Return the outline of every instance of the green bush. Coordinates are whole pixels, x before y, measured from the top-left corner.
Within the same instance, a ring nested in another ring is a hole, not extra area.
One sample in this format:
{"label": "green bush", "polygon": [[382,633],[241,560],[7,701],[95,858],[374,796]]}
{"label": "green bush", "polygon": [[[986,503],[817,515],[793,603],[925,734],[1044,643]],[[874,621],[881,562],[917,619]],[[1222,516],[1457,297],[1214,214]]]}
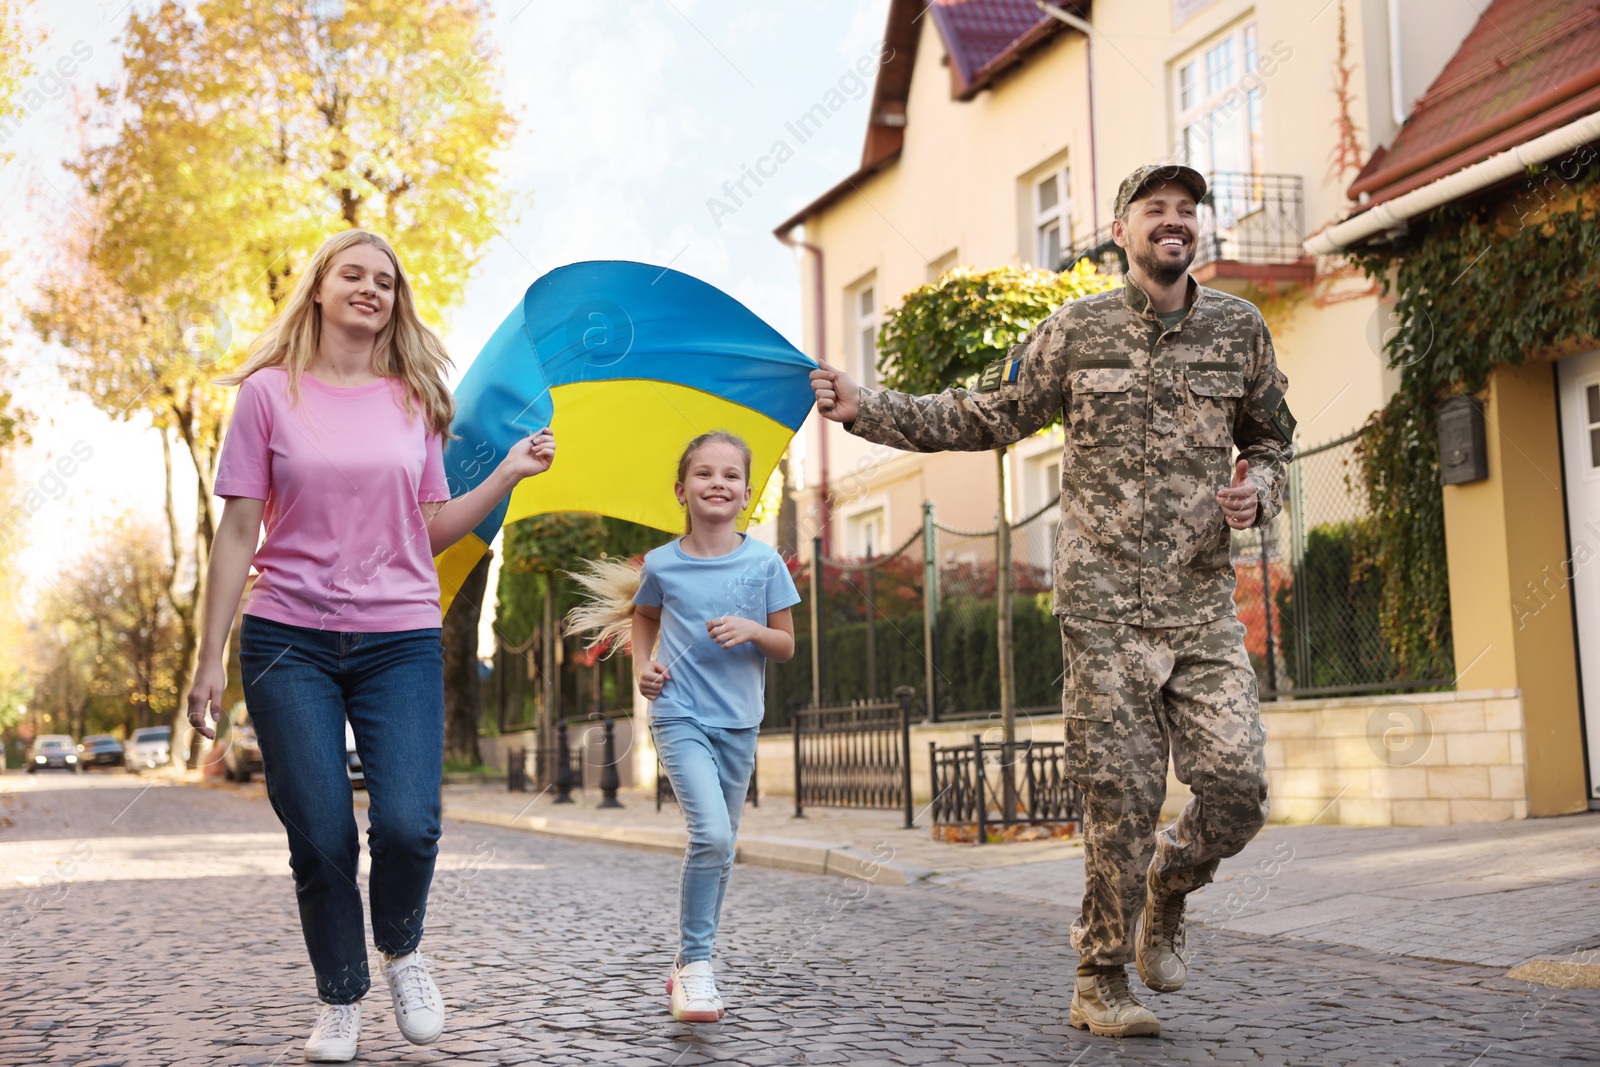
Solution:
{"label": "green bush", "polygon": [[[996,709],[999,704],[998,634],[994,600],[947,601],[938,622],[938,706],[941,717],[952,717]],[[1059,624],[1051,612],[1049,594],[1016,597],[1013,602],[1013,635],[1018,707],[1059,703],[1063,665]],[[888,700],[899,684],[916,688],[920,715],[924,697],[923,616],[917,611],[891,620],[878,619],[876,633],[877,699]],[[868,697],[866,622],[831,626],[827,631],[823,700],[828,707],[846,704]],[[809,705],[811,697],[811,640],[809,634],[797,634],[795,657],[786,664],[773,664],[768,670],[766,726],[788,726],[787,702],[792,696]]]}
{"label": "green bush", "polygon": [[[1361,539],[1368,535],[1362,523],[1342,522],[1315,526],[1307,534],[1305,555],[1293,581],[1277,590],[1276,599],[1284,660],[1297,688],[1348,686],[1399,679],[1399,666],[1383,638],[1381,623],[1383,579],[1375,567],[1357,565],[1363,557]],[[1307,677],[1299,677],[1298,658],[1304,641],[1310,665]]]}

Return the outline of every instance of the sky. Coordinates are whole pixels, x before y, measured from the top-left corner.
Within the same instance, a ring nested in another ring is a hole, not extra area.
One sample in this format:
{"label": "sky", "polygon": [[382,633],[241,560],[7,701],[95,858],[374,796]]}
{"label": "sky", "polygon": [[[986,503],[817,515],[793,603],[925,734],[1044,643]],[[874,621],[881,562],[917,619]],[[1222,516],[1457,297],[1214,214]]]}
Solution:
{"label": "sky", "polygon": [[[772,227],[854,170],[859,160],[871,92],[845,81],[846,104],[732,212],[723,185],[788,139],[784,124],[820,101],[862,57],[876,54],[888,0],[810,0],[805,5],[713,0],[493,0],[489,35],[501,58],[503,96],[519,120],[515,141],[501,159],[503,181],[521,207],[489,247],[443,333],[460,375],[530,283],[554,267],[590,259],[629,259],[670,266],[716,285],[739,299],[799,347],[801,261],[771,235]],[[55,0],[31,6],[28,17],[47,37],[31,56],[37,72],[24,83],[26,119],[4,148],[15,156],[0,172],[0,202],[8,205],[0,239],[11,258],[0,291],[0,325],[14,341],[8,356],[19,369],[8,387],[35,416],[34,445],[13,455],[17,478],[49,499],[28,521],[21,560],[32,596],[91,547],[95,520],[128,509],[162,524],[164,501],[159,437],[144,422],[114,422],[64,385],[56,367],[62,351],[39,342],[21,323],[38,269],[54,255],[50,238],[69,218],[76,184],[63,165],[77,147],[77,116],[96,108],[96,88],[119,82],[121,33],[130,11],[154,7],[154,0]],[[180,455],[178,497],[192,517],[193,480]],[[79,70],[64,80],[42,74],[62,57],[72,57]],[[50,473],[65,455],[75,457],[70,477]]]}

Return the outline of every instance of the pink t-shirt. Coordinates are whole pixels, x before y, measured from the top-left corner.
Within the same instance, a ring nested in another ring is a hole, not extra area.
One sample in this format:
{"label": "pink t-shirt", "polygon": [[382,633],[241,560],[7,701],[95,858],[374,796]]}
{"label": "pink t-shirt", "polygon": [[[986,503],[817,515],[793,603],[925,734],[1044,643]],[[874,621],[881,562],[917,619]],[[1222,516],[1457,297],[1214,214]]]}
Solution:
{"label": "pink t-shirt", "polygon": [[234,413],[223,444],[215,486],[216,496],[263,499],[265,538],[252,560],[258,577],[247,598],[244,612],[285,624],[341,632],[386,632],[441,627],[437,577],[420,503],[449,500],[439,435],[428,432],[419,405],[409,417],[401,405],[401,385],[388,379],[353,387],[335,387],[302,373],[300,404],[291,406],[286,369],[266,367],[239,385]]}

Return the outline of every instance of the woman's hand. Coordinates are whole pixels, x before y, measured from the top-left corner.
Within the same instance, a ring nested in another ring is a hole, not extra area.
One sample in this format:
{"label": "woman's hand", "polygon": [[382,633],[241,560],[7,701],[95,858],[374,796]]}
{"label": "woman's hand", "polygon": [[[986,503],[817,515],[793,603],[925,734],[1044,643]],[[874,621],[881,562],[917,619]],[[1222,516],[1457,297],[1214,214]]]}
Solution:
{"label": "woman's hand", "polygon": [[547,427],[513,446],[501,464],[501,468],[513,483],[519,482],[523,479],[544,473],[552,466],[556,451],[556,442],[552,431]]}
{"label": "woman's hand", "polygon": [[739,616],[728,615],[709,620],[706,625],[709,634],[722,648],[727,649],[753,641],[768,629],[758,622]]}
{"label": "woman's hand", "polygon": [[225,673],[220,657],[205,657],[200,660],[188,698],[188,718],[191,726],[203,736],[209,739],[215,739],[215,729],[205,723],[209,707],[211,722],[220,722],[223,716],[222,701],[226,682]]}
{"label": "woman's hand", "polygon": [[641,692],[647,699],[653,700],[659,697],[666,683],[671,680],[670,672],[666,666],[655,660],[650,660],[640,671],[638,677],[638,685]]}

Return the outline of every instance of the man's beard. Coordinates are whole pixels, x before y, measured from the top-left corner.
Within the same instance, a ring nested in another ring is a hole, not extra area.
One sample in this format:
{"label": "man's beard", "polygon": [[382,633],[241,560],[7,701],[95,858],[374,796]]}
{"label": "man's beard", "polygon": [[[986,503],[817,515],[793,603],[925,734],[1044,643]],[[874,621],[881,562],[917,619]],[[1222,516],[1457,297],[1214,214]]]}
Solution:
{"label": "man's beard", "polygon": [[1148,277],[1163,287],[1172,285],[1184,277],[1195,256],[1196,244],[1185,235],[1185,240],[1189,241],[1187,254],[1180,263],[1172,263],[1159,258],[1156,251],[1156,241],[1171,234],[1163,234],[1154,239],[1138,242],[1132,254],[1132,259]]}

